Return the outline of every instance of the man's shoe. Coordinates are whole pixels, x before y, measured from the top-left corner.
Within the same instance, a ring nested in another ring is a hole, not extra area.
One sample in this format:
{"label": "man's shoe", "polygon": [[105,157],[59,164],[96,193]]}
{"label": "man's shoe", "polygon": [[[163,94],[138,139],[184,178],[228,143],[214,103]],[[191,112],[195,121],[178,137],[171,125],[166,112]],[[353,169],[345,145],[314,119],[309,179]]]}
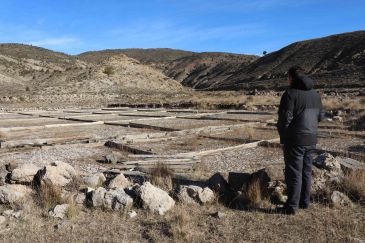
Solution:
{"label": "man's shoe", "polygon": [[277,208],[276,211],[278,214],[291,215],[295,215],[296,211],[295,213],[295,210],[290,207],[284,206],[285,207]]}
{"label": "man's shoe", "polygon": [[309,207],[309,205],[299,205],[299,208],[302,209],[308,209]]}

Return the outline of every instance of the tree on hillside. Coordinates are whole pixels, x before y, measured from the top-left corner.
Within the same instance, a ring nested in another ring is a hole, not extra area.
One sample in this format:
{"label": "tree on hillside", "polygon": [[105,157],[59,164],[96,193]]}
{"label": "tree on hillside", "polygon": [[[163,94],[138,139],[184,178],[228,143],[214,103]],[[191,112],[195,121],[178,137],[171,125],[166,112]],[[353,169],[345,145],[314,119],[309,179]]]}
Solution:
{"label": "tree on hillside", "polygon": [[267,51],[263,51],[263,55],[264,57],[267,53]]}
{"label": "tree on hillside", "polygon": [[109,78],[109,76],[114,74],[115,72],[114,68],[111,66],[106,66],[103,71],[104,75],[105,73]]}

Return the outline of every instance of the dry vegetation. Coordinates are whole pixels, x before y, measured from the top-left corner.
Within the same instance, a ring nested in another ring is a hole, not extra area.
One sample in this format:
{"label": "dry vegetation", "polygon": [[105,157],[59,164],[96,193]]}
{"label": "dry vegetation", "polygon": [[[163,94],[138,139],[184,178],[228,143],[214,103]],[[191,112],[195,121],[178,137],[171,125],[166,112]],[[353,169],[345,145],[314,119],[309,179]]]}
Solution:
{"label": "dry vegetation", "polygon": [[158,163],[155,167],[151,169],[150,180],[151,183],[156,186],[167,191],[171,191],[173,188],[173,180],[174,174],[172,170],[170,169],[165,165],[161,163]]}
{"label": "dry vegetation", "polygon": [[365,203],[365,170],[363,169],[364,170],[359,170],[353,171],[347,174],[344,179],[343,186],[344,191],[349,195],[349,197],[353,199],[362,203]]}
{"label": "dry vegetation", "polygon": [[65,202],[62,198],[62,188],[55,186],[55,185],[43,183],[38,189],[37,187],[37,192],[35,196],[36,197],[36,201],[39,205],[42,208],[47,210],[59,204],[61,204]]}
{"label": "dry vegetation", "polygon": [[347,97],[348,98],[334,97],[325,97],[322,102],[325,109],[326,110],[346,109],[353,110],[359,110],[364,109],[365,105],[365,99],[363,98],[357,97],[353,98]]}

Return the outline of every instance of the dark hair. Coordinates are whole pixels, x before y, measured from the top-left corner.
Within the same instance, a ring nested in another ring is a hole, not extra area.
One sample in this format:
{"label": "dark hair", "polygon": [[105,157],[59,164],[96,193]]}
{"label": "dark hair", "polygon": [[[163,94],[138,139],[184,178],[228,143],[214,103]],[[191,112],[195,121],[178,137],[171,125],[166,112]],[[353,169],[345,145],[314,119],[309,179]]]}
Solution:
{"label": "dark hair", "polygon": [[288,74],[291,78],[296,79],[299,77],[297,76],[304,73],[304,70],[299,66],[293,66],[289,68],[288,73]]}

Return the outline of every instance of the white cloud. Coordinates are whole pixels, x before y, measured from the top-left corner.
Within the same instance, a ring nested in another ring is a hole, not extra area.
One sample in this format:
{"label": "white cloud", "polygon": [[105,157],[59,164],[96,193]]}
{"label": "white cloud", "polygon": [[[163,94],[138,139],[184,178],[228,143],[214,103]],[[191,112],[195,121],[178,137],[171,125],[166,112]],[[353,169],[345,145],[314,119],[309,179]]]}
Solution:
{"label": "white cloud", "polygon": [[62,37],[58,38],[48,38],[36,41],[32,41],[28,43],[37,46],[62,46],[70,44],[73,44],[80,41],[76,38]]}

